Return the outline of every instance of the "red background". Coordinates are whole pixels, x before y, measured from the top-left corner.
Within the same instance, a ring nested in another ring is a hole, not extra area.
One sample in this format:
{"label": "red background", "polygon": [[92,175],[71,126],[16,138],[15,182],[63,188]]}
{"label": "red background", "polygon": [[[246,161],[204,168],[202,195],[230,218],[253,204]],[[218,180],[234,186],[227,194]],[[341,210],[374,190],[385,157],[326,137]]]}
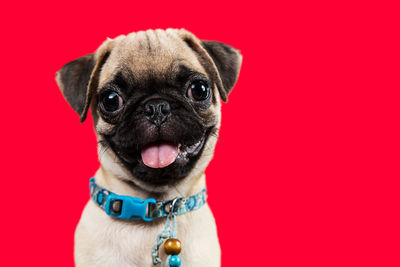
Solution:
{"label": "red background", "polygon": [[222,250],[222,266],[400,266],[399,241],[399,8],[391,3],[321,1],[296,3],[285,1],[262,2],[206,1],[157,2],[115,1],[100,2],[76,1],[13,1],[1,4],[1,158],[1,266],[73,266],[73,233],[84,205],[88,199],[88,180],[98,167],[95,138],[91,119],[80,125],[77,116],[64,100],[54,80],[55,73],[63,64],[95,50],[105,38],[151,28],[184,27],[203,39],[222,41],[240,49],[244,58],[239,80],[223,110],[223,122],[215,157],[207,170],[209,201],[216,218]]}

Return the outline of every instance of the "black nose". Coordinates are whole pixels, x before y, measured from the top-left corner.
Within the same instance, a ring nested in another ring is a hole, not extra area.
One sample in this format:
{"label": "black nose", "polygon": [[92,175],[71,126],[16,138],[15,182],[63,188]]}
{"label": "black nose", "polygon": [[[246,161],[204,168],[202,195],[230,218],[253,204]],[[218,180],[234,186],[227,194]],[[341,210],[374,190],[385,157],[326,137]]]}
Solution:
{"label": "black nose", "polygon": [[171,112],[171,108],[169,104],[166,100],[159,99],[155,99],[149,101],[145,103],[145,114],[148,119],[153,123],[158,126],[159,126],[166,121]]}

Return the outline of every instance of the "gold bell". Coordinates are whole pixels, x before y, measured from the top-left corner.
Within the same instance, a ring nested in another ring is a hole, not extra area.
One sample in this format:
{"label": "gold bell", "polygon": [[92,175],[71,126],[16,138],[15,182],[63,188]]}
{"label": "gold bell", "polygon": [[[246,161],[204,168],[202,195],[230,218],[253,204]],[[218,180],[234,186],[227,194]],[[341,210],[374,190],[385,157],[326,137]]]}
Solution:
{"label": "gold bell", "polygon": [[182,244],[181,243],[178,239],[172,238],[165,240],[164,247],[165,253],[169,255],[176,255],[180,253],[182,248]]}

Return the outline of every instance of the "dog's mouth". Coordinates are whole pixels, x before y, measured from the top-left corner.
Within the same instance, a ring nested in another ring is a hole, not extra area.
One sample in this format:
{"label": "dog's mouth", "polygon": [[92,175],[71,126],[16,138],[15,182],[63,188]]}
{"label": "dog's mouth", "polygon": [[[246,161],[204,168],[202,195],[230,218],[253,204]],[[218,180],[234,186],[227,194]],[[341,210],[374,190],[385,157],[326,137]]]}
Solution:
{"label": "dog's mouth", "polygon": [[202,134],[196,138],[193,134],[174,133],[174,135],[162,134],[147,135],[143,141],[138,143],[127,144],[126,139],[119,137],[117,144],[113,139],[114,137],[105,136],[105,144],[111,148],[124,166],[135,178],[147,183],[154,185],[160,185],[173,184],[186,177],[193,168],[201,156],[208,139],[216,129],[215,126],[211,126],[204,130]]}
{"label": "dog's mouth", "polygon": [[176,144],[160,141],[146,146],[141,150],[141,159],[144,165],[150,168],[158,169],[159,168],[164,168],[170,165],[175,162],[184,163],[188,161],[188,156],[193,156],[198,154],[204,144],[205,136],[203,136],[199,141],[192,145],[188,146],[180,144],[176,145]]}

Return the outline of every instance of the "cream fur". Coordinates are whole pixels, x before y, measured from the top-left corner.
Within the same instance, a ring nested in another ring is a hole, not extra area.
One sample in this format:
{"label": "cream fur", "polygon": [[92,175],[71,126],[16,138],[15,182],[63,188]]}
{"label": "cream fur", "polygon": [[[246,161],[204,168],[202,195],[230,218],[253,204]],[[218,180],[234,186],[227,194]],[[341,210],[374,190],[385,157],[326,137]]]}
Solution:
{"label": "cream fur", "polygon": [[[111,218],[90,200],[83,212],[75,233],[75,249],[74,254],[77,267],[152,267],[151,249],[158,234],[164,227],[165,219],[157,219],[152,222],[134,221],[122,221]],[[103,54],[103,50],[112,48],[109,58],[101,70],[99,80],[99,87],[110,79],[121,68],[129,68],[139,75],[144,75],[149,69],[161,75],[166,71],[173,71],[177,62],[184,62],[200,72],[206,73],[195,55],[181,39],[182,30],[158,30],[134,33],[128,35],[106,40],[96,53]],[[134,178],[124,169],[111,149],[105,149],[99,142],[98,150],[101,165],[95,176],[96,182],[103,187],[118,194],[139,197],[143,199],[157,195],[157,200],[172,199],[176,197],[192,195],[199,192],[205,185],[205,169],[213,155],[217,138],[211,135],[206,144],[201,158],[188,176],[176,186],[153,187]],[[182,266],[193,267],[220,267],[220,250],[215,222],[209,206],[205,205],[200,209],[177,217],[178,227],[178,237],[184,245],[181,254]],[[109,133],[113,131],[113,127],[102,120],[92,102],[91,106],[95,124],[96,133]],[[220,101],[216,102],[208,111],[214,113],[218,128],[220,121]],[[143,46],[153,46],[151,51],[158,51],[153,54],[144,54]],[[130,186],[125,181],[133,181],[136,186]],[[161,249],[160,253],[165,261],[166,256]],[[219,97],[218,90],[214,90],[215,97]],[[100,142],[101,137],[96,135]]]}

